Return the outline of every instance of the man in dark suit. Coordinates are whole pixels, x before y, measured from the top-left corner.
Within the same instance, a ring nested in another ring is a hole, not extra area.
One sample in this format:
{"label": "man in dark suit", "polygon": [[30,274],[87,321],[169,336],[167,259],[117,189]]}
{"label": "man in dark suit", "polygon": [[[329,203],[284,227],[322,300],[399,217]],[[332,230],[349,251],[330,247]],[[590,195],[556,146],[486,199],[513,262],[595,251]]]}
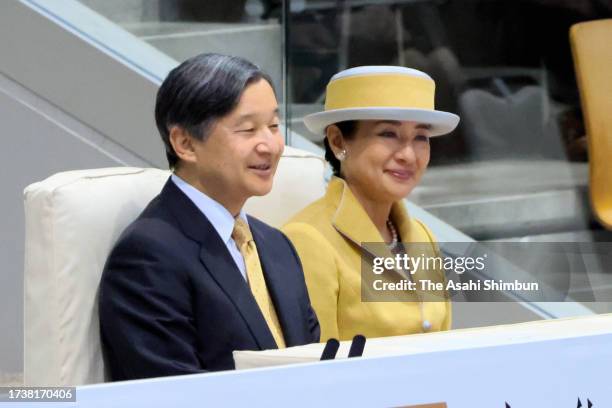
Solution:
{"label": "man in dark suit", "polygon": [[268,194],[284,144],[279,128],[278,107],[271,80],[254,65],[243,59],[215,54],[203,54],[188,60],[170,72],[157,94],[156,120],[173,173],[161,192],[123,233],[109,255],[101,281],[99,302],[100,324],[103,349],[111,379],[120,380],[234,369],[232,350],[259,350],[306,344],[319,341],[319,325],[310,303],[300,262],[292,245],[281,232],[244,213],[242,206],[249,197]]}

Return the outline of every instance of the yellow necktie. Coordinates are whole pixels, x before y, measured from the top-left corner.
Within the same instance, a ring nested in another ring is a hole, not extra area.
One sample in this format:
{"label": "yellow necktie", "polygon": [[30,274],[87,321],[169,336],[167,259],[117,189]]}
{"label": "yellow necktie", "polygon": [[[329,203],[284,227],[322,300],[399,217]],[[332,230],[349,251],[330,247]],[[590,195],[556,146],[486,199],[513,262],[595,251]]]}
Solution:
{"label": "yellow necktie", "polygon": [[279,349],[286,347],[282,331],[275,308],[268,291],[254,240],[248,225],[241,218],[237,218],[234,229],[232,233],[232,237],[236,243],[244,259],[245,263],[248,282],[252,293],[266,321],[276,343]]}

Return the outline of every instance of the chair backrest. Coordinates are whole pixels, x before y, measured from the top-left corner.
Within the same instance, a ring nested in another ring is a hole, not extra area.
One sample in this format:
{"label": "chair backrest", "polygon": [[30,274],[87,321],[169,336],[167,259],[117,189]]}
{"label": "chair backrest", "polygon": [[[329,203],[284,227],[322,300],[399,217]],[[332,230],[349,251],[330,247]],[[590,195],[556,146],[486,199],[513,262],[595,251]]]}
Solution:
{"label": "chair backrest", "polygon": [[605,19],[576,24],[571,27],[570,34],[575,69],[580,92],[582,109],[586,128],[589,160],[590,180],[589,184],[591,204],[594,212],[601,223],[608,229],[612,229],[612,159],[612,98],[612,19]]}
{"label": "chair backrest", "polygon": [[[97,290],[103,267],[110,249],[124,228],[136,218],[150,200],[159,193],[170,173],[163,170],[124,167],[64,172],[56,174],[24,189],[26,229],[24,283],[24,310],[24,379],[26,385],[77,385],[104,382],[104,366],[100,346],[97,305]],[[269,195],[248,200],[247,212],[277,227],[305,205],[321,196],[325,188],[324,174],[325,164],[321,157],[287,146],[280,162],[272,191]]]}

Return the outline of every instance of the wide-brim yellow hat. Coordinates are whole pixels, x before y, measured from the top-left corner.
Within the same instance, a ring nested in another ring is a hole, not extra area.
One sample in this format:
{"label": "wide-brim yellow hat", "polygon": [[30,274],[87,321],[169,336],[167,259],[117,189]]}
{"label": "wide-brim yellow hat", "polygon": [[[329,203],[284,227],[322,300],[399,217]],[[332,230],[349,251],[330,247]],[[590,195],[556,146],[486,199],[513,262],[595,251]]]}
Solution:
{"label": "wide-brim yellow hat", "polygon": [[362,66],[342,71],[333,76],[327,86],[325,111],[307,115],[304,119],[305,126],[312,132],[324,138],[327,125],[350,120],[385,120],[412,121],[431,125],[430,136],[439,136],[449,133],[455,129],[459,122],[459,116],[452,113],[434,110],[435,81],[424,72],[409,68],[392,66]]}

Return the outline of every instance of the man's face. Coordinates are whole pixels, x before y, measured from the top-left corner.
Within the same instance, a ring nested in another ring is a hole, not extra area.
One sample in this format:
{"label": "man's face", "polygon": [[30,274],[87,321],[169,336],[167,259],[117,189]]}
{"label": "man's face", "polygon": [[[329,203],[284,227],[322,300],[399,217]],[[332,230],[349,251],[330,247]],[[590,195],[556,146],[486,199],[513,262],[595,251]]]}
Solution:
{"label": "man's face", "polygon": [[278,105],[272,88],[266,80],[262,79],[246,87],[237,106],[232,112],[216,121],[207,138],[203,141],[194,141],[194,148],[196,159],[195,165],[197,182],[203,191],[218,201],[229,209],[237,204],[240,208],[245,200],[252,196],[261,196],[270,192],[277,165],[284,148],[284,139],[280,132],[279,126]]}

